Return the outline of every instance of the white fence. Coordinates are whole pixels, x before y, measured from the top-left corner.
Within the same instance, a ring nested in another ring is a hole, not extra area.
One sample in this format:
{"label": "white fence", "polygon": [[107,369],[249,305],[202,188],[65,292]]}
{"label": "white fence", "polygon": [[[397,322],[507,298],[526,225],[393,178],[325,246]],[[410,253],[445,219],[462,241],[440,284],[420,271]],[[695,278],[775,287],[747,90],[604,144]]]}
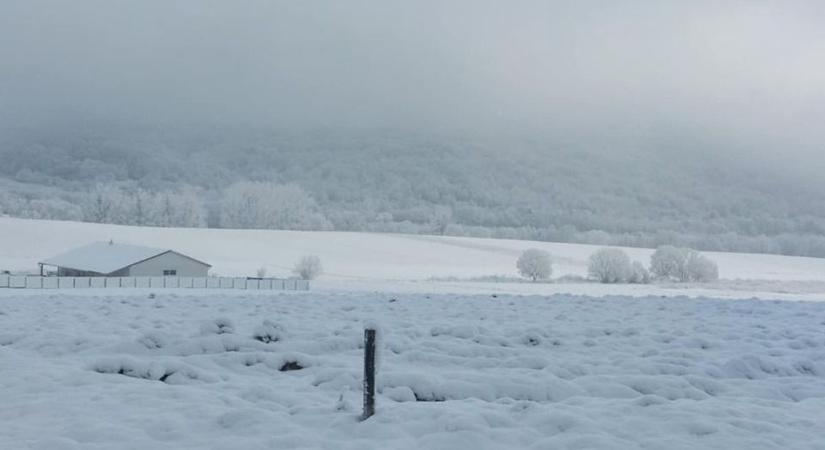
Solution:
{"label": "white fence", "polygon": [[309,281],[296,279],[205,277],[56,277],[22,276],[3,274],[0,277],[0,288],[35,289],[67,289],[90,288],[153,288],[210,289],[267,290],[309,291]]}

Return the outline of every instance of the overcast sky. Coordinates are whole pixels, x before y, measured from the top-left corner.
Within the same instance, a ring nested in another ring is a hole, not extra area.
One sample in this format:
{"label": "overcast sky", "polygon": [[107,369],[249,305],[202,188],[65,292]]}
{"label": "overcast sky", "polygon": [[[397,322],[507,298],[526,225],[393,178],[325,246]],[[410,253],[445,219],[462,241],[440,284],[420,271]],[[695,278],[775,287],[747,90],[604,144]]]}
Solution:
{"label": "overcast sky", "polygon": [[6,125],[50,126],[67,121],[106,119],[123,123],[178,124],[246,124],[277,128],[313,129],[318,127],[393,128],[424,132],[497,132],[614,138],[646,143],[676,138],[715,143],[714,152],[730,147],[765,156],[780,151],[799,160],[825,160],[825,2],[761,1],[459,1],[333,1],[79,0],[75,1],[1,0],[0,5],[0,120]]}

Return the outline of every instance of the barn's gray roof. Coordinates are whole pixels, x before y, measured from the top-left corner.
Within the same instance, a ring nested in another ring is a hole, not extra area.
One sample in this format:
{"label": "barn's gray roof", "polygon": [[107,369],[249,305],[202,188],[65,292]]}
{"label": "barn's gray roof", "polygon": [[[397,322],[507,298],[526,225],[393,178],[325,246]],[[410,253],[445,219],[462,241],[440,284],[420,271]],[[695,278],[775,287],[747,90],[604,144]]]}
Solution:
{"label": "barn's gray roof", "polygon": [[[172,251],[172,250],[147,247],[109,242],[96,242],[77,248],[40,262],[42,264],[104,274],[108,274]],[[210,265],[178,253],[183,256],[209,267]]]}

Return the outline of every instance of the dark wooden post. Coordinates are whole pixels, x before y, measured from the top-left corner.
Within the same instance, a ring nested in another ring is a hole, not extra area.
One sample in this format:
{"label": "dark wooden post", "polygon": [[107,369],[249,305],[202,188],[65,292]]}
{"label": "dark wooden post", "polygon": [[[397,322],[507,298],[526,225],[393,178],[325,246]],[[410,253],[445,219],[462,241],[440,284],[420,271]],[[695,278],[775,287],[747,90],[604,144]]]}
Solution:
{"label": "dark wooden post", "polygon": [[362,420],[365,420],[375,414],[375,360],[376,342],[375,344],[376,332],[374,329],[365,329],[364,337],[365,341],[363,396],[363,411]]}

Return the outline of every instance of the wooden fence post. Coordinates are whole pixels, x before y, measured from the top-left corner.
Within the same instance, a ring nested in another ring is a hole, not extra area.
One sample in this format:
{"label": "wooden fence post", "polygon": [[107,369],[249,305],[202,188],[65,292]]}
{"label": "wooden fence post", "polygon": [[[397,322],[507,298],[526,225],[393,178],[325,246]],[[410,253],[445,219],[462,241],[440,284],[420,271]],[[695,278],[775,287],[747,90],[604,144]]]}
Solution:
{"label": "wooden fence post", "polygon": [[376,342],[375,344],[376,333],[376,329],[365,329],[364,336],[365,341],[363,393],[363,411],[362,420],[365,420],[374,415],[375,411],[375,360]]}

